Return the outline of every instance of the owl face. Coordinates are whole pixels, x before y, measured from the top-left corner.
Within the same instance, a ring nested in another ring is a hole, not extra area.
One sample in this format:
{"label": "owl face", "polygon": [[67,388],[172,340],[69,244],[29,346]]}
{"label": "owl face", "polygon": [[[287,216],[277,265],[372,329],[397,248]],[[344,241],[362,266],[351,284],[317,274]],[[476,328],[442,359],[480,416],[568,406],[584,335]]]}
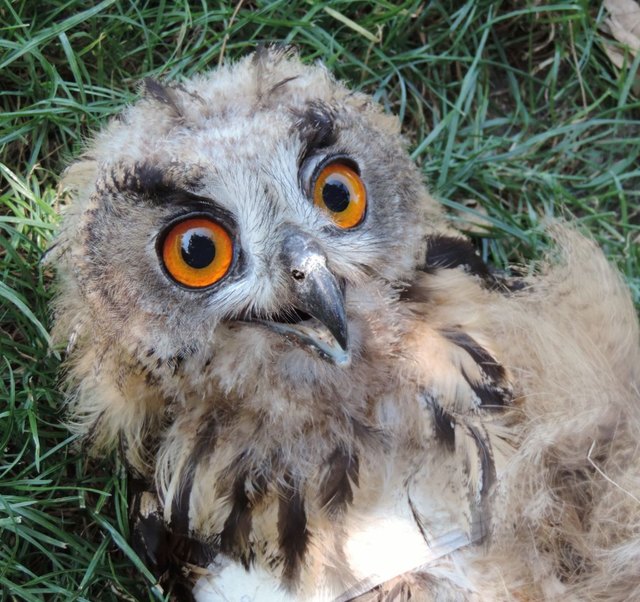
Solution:
{"label": "owl face", "polygon": [[296,59],[271,51],[172,88],[146,81],[144,97],[98,135],[84,169],[88,171],[63,235],[70,250],[69,273],[85,303],[78,309],[109,344],[125,348],[132,356],[210,362],[219,349],[232,349],[240,357],[267,358],[292,354],[342,369],[366,346],[366,321],[382,309],[410,276],[422,251],[430,213],[438,215],[405,151],[394,120],[386,116],[365,96],[349,92],[321,67],[304,67]]}

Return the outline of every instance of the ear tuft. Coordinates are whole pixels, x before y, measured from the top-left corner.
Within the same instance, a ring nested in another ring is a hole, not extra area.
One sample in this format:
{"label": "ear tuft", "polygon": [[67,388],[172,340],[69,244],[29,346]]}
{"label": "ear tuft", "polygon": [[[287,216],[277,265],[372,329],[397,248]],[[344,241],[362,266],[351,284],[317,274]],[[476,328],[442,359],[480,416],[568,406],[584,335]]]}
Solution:
{"label": "ear tuft", "polygon": [[147,77],[143,79],[141,89],[143,97],[153,100],[168,108],[173,117],[179,119],[183,117],[183,112],[179,95],[179,91],[177,88],[164,85],[152,78]]}

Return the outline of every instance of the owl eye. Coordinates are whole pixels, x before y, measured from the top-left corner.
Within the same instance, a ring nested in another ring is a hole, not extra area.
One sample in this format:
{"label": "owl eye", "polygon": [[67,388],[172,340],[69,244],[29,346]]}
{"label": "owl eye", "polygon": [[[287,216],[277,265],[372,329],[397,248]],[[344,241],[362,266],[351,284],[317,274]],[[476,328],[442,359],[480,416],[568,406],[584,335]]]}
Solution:
{"label": "owl eye", "polygon": [[327,213],[337,226],[344,229],[352,228],[361,223],[365,215],[367,203],[367,198],[365,186],[357,172],[347,164],[340,162],[333,162],[322,168],[314,183],[313,194],[313,203]]}
{"label": "owl eye", "polygon": [[223,278],[230,268],[233,256],[233,244],[229,233],[218,223],[207,217],[191,217],[172,225],[165,234],[161,244],[161,257],[167,272],[178,283],[190,288],[203,288],[211,285]]}

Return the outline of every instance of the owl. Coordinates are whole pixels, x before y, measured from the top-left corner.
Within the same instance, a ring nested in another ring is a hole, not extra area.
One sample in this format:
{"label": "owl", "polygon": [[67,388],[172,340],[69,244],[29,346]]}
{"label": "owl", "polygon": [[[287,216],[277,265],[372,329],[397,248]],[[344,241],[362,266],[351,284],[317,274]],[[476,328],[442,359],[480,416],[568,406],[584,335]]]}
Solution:
{"label": "owl", "polygon": [[397,123],[367,95],[349,90],[320,64],[305,65],[292,50],[265,47],[242,60],[178,83],[143,82],[140,99],[98,133],[63,178],[70,198],[50,260],[56,265],[55,339],[67,342],[68,421],[94,455],[116,450],[127,467],[131,489],[132,545],[173,599],[208,601],[445,601],[640,600],[640,418],[638,322],[628,290],[594,244],[566,225],[549,225],[553,246],[547,261],[508,277],[487,267],[467,238],[453,227],[429,193],[408,154]]}

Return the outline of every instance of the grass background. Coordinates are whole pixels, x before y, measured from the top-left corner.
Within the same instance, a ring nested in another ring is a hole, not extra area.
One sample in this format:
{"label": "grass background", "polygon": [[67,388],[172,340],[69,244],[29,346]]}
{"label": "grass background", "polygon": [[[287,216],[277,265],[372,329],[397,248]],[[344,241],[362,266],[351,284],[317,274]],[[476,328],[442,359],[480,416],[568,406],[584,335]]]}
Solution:
{"label": "grass background", "polygon": [[105,0],[92,6],[79,0],[0,0],[0,411],[0,600],[160,600],[164,598],[127,544],[126,482],[116,461],[90,462],[76,447],[61,422],[64,412],[58,377],[60,354],[49,349],[47,302],[51,293],[51,273],[38,263],[55,229],[59,202],[56,190],[57,175],[82,147],[83,140],[136,95],[136,83],[146,75],[176,80],[249,52],[260,42],[283,41],[296,44],[307,61],[321,59],[341,78],[366,91],[400,117],[413,154],[435,194],[464,228],[482,213],[493,227],[476,240],[484,256],[498,266],[537,259],[545,246],[540,221],[546,216],[573,217],[596,238],[627,278],[637,304],[640,300],[640,111],[635,76],[640,58],[629,55],[629,69],[615,70],[602,49],[607,37],[598,30],[606,15],[596,2],[580,1],[549,3],[520,0],[366,2],[283,0],[236,3]]}

